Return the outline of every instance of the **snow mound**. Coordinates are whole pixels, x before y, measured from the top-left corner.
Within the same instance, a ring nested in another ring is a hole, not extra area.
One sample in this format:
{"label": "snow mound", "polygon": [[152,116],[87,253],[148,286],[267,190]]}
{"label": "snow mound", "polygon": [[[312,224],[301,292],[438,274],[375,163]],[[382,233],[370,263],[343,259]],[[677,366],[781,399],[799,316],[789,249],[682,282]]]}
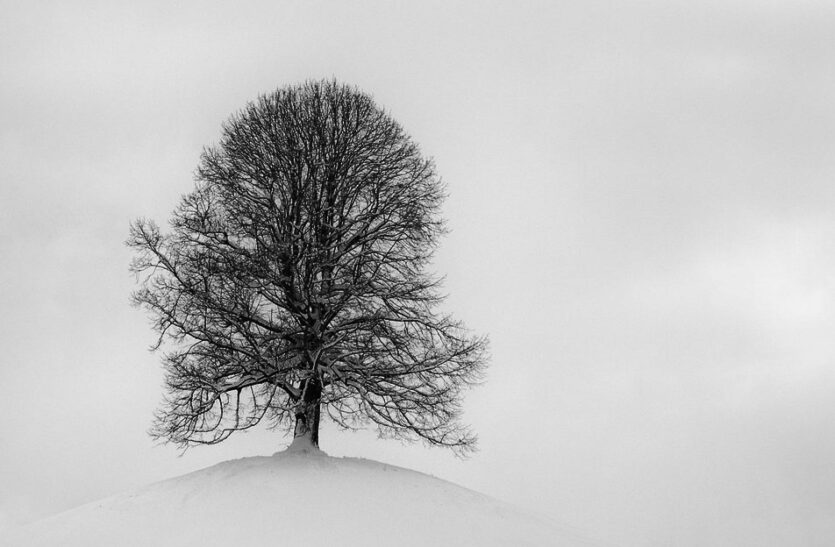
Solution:
{"label": "snow mound", "polygon": [[369,460],[331,457],[316,451],[281,452],[271,457],[252,457],[227,462],[83,506],[25,526],[0,541],[0,545],[11,547],[132,547],[204,547],[237,545],[410,546],[540,546],[567,547],[595,545],[571,532],[507,504],[431,476]]}

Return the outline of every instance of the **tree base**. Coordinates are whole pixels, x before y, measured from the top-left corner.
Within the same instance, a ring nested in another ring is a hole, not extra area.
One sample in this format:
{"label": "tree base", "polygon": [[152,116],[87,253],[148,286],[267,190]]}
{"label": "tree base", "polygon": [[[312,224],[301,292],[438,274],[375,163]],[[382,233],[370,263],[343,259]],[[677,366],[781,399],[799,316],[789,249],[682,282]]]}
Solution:
{"label": "tree base", "polygon": [[323,455],[326,455],[318,446],[313,443],[310,436],[299,436],[294,438],[290,445],[289,445],[285,451],[277,453],[276,455],[284,453],[291,454]]}

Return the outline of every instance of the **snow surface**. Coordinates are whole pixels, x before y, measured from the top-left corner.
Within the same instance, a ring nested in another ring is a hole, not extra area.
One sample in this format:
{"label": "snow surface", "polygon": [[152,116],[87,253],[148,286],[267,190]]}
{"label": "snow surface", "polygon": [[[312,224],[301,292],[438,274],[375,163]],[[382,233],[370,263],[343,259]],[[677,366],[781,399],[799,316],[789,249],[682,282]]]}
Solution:
{"label": "snow surface", "polygon": [[299,448],[269,457],[251,457],[227,462],[83,506],[6,533],[0,545],[11,547],[132,547],[174,547],[248,545],[294,546],[299,545],[380,546],[534,546],[567,547],[598,545],[572,531],[494,499],[425,474],[369,460],[330,457],[319,451]]}

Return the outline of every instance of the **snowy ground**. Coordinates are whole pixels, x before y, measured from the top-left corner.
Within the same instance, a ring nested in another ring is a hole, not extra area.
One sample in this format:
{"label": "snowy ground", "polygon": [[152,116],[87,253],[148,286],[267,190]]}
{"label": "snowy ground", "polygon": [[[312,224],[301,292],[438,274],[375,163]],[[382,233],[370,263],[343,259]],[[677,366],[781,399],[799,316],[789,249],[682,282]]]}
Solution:
{"label": "snowy ground", "polygon": [[329,457],[322,452],[282,452],[270,457],[253,457],[230,461],[93,503],[31,524],[0,538],[2,547],[190,546],[267,545],[412,546],[537,546],[566,547],[598,545],[577,533],[499,501],[431,476],[369,460]]}

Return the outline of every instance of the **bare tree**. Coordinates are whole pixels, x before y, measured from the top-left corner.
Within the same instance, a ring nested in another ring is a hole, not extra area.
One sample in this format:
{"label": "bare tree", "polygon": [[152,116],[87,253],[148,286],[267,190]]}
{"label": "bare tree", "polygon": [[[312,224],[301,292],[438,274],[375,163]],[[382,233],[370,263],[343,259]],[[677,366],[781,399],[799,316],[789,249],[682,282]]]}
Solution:
{"label": "bare tree", "polygon": [[438,214],[445,192],[432,164],[400,126],[365,93],[333,81],[320,81],[280,89],[255,101],[226,121],[220,143],[204,150],[197,170],[195,190],[183,197],[171,220],[171,232],[164,235],[152,221],[140,219],[132,223],[128,244],[137,252],[130,268],[143,279],[133,303],[149,310],[159,335],[155,350],[168,339],[174,349],[164,356],[167,393],[151,434],[184,447],[194,443],[216,443],[265,419],[271,426],[294,430],[294,443],[317,445],[321,411],[346,429],[376,424],[379,434],[451,447],[462,453],[472,449],[475,438],[459,421],[461,388],[478,380],[486,362],[486,339],[469,335],[453,318],[439,313],[438,279],[424,271],[445,228]]}

